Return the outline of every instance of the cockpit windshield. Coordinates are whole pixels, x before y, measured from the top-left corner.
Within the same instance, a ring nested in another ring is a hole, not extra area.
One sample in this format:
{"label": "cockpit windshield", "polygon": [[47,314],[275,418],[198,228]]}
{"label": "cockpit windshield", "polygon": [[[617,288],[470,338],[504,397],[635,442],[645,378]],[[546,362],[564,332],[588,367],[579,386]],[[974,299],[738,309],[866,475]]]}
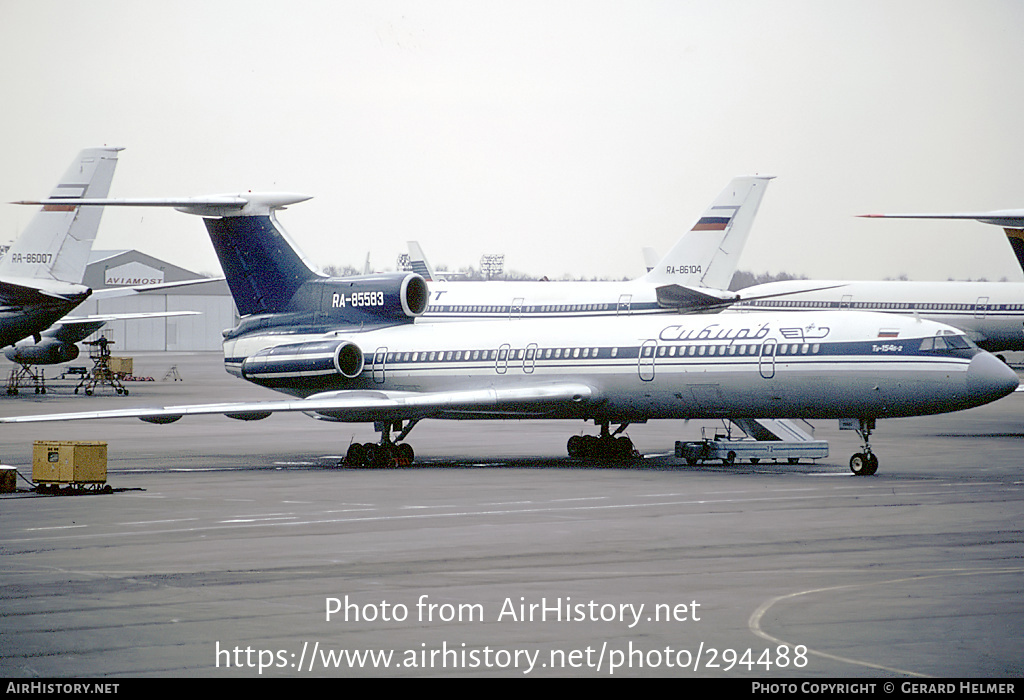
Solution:
{"label": "cockpit windshield", "polygon": [[969,358],[980,352],[976,344],[964,335],[943,334],[923,339],[920,348],[921,352],[928,352],[940,355]]}

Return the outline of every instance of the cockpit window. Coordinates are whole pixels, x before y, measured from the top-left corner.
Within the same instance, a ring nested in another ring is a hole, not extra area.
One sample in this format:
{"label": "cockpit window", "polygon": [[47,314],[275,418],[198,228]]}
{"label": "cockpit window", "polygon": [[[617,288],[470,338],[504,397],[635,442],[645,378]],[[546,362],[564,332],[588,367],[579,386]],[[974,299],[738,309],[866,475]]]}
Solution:
{"label": "cockpit window", "polygon": [[963,335],[939,335],[923,339],[919,350],[939,355],[969,358],[981,351],[975,343]]}

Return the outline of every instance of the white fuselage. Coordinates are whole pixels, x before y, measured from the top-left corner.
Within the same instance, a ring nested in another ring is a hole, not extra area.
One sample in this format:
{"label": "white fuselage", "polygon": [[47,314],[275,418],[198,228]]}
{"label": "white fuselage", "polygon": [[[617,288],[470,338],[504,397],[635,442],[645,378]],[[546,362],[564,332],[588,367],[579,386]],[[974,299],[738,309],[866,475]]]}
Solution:
{"label": "white fuselage", "polygon": [[[473,320],[514,320],[538,318],[564,318],[676,313],[676,309],[669,309],[659,306],[657,298],[657,285],[640,280],[626,281],[593,281],[589,282],[559,281],[429,282],[429,304],[422,320],[431,322]],[[709,294],[724,295],[714,290],[707,290]]]}
{"label": "white fuselage", "polygon": [[[874,311],[912,316],[944,323],[962,330],[981,347],[989,351],[1010,350],[1024,350],[1024,283],[998,282],[840,281],[793,280],[749,287],[739,292],[743,298],[784,294],[774,298],[739,303],[730,308],[730,312],[754,311],[847,310]],[[833,288],[804,292],[798,290],[837,285]]]}
{"label": "white fuselage", "polygon": [[[322,396],[352,390],[430,394],[439,398],[439,407],[429,416],[447,418],[598,418],[626,422],[658,418],[769,417],[875,417],[920,415],[958,410],[990,401],[1015,389],[1017,377],[999,361],[960,339],[960,350],[921,351],[922,339],[957,332],[940,324],[902,317],[868,313],[820,312],[736,314],[709,316],[676,315],[605,319],[525,320],[516,323],[408,324],[361,332],[340,332],[324,335],[252,334],[225,341],[225,362],[229,371],[256,383],[297,396]],[[443,406],[445,392],[512,387],[556,386],[572,382],[589,388],[582,400],[538,407],[537,403],[496,405],[490,410],[446,410]],[[287,349],[331,338],[357,345],[363,363],[358,374],[345,378],[334,367],[314,369],[305,356]],[[259,367],[250,359],[262,354]]]}

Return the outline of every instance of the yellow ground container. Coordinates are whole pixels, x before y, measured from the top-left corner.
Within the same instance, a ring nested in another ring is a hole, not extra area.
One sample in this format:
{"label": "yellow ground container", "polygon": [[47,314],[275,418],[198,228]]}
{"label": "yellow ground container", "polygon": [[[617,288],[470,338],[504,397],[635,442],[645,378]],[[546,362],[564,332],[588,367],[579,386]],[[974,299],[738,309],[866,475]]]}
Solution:
{"label": "yellow ground container", "polygon": [[37,483],[54,484],[90,484],[105,483],[107,479],[107,442],[71,441],[35,441],[33,452],[33,481]]}
{"label": "yellow ground container", "polygon": [[120,357],[112,356],[108,358],[108,367],[112,373],[127,376],[133,376],[133,357]]}

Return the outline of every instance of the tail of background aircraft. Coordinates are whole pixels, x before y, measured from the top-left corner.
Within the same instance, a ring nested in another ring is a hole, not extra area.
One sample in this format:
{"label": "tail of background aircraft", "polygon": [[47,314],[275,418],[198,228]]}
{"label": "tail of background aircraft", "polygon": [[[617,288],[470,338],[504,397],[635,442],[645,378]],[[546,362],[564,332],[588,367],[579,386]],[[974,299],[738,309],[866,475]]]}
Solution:
{"label": "tail of background aircraft", "polygon": [[1006,227],[1004,230],[1020,267],[1024,272],[1024,229],[1018,228],[1012,228]]}
{"label": "tail of background aircraft", "polygon": [[654,284],[675,284],[685,286],[698,286],[722,290],[727,289],[735,272],[739,255],[746,241],[767,185],[774,176],[746,176],[733,179],[694,225],[642,280]]}
{"label": "tail of background aircraft", "polygon": [[102,208],[59,204],[53,200],[89,197],[100,198],[107,196],[117,162],[117,154],[123,148],[94,148],[83,150],[73,162],[50,195],[48,202],[33,218],[0,262],[0,279],[36,279],[81,284],[102,214]]}
{"label": "tail of background aircraft", "polygon": [[435,280],[434,272],[431,266],[427,260],[420,245],[417,241],[407,241],[412,271],[418,274],[429,282]]}
{"label": "tail of background aircraft", "polygon": [[644,247],[642,251],[645,267],[647,272],[651,272],[657,265],[659,261],[659,258],[656,251],[652,248],[648,247]]}

